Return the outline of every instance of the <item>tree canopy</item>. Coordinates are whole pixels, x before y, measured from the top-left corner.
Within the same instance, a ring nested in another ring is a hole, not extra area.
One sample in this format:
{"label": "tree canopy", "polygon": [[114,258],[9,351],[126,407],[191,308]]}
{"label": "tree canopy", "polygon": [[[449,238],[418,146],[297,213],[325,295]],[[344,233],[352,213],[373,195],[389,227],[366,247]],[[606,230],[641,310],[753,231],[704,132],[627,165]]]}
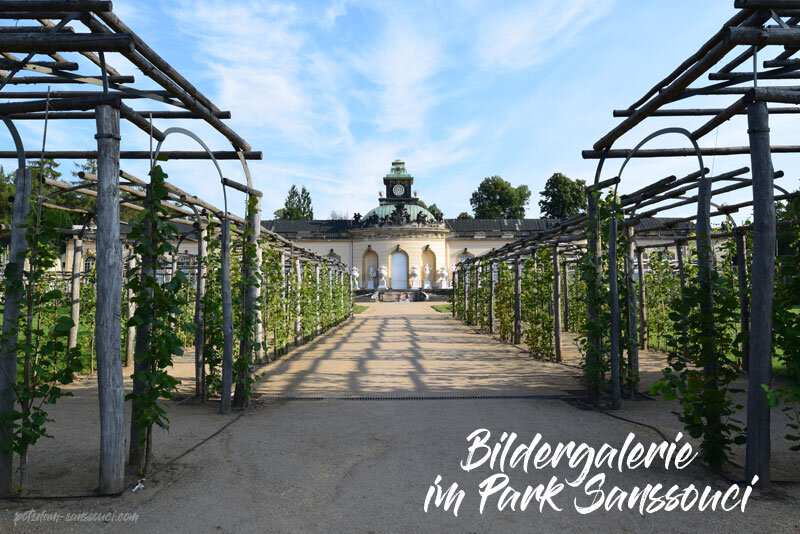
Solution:
{"label": "tree canopy", "polygon": [[585,180],[573,180],[561,173],[554,173],[547,181],[544,190],[540,192],[539,207],[544,218],[554,219],[569,218],[580,214],[586,209]]}
{"label": "tree canopy", "polygon": [[471,197],[470,202],[476,219],[519,219],[525,217],[525,206],[529,203],[530,193],[529,188],[525,185],[514,187],[500,176],[492,176],[484,179]]}
{"label": "tree canopy", "polygon": [[313,220],[313,212],[312,203],[309,191],[304,187],[299,191],[293,184],[289,190],[288,195],[283,208],[278,209],[274,213],[275,218],[281,220]]}
{"label": "tree canopy", "polygon": [[461,212],[457,217],[457,219],[473,219],[473,216],[470,214],[466,212]]}
{"label": "tree canopy", "polygon": [[426,209],[438,220],[444,219],[444,214],[438,207],[435,203],[428,206],[422,201],[420,200],[416,203],[420,206]]}

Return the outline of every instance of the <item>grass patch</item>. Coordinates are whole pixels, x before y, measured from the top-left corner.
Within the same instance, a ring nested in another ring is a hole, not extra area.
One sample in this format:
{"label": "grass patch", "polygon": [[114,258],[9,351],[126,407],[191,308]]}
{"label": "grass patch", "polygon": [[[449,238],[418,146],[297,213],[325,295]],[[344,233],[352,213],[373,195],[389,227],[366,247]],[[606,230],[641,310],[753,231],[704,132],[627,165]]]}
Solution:
{"label": "grass patch", "polygon": [[448,304],[437,304],[431,305],[432,308],[438,312],[443,313],[451,313],[452,311],[452,304],[446,303]]}
{"label": "grass patch", "polygon": [[369,306],[357,304],[354,304],[353,309],[353,313],[355,314],[359,314],[369,309]]}

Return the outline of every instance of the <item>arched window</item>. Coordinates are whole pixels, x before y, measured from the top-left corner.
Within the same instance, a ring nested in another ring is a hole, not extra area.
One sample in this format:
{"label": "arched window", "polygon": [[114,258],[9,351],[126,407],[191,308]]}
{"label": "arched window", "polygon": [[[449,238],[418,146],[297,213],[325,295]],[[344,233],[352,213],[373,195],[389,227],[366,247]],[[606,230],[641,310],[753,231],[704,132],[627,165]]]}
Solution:
{"label": "arched window", "polygon": [[96,261],[95,257],[91,256],[89,256],[84,259],[84,262],[83,269],[86,274],[90,273],[96,262]]}

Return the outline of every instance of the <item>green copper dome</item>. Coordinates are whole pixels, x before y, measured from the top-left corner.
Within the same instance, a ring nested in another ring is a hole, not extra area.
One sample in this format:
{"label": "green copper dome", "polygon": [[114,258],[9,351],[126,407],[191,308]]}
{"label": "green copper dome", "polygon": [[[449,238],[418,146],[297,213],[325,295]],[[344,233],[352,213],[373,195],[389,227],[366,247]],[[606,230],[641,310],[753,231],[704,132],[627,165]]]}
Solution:
{"label": "green copper dome", "polygon": [[[429,224],[435,221],[435,217],[426,209],[416,204],[403,204],[409,215],[410,221],[412,223],[416,222],[419,213],[424,214]],[[374,213],[379,219],[390,216],[394,212],[396,204],[383,204],[369,211],[362,219],[365,221],[371,217]]]}

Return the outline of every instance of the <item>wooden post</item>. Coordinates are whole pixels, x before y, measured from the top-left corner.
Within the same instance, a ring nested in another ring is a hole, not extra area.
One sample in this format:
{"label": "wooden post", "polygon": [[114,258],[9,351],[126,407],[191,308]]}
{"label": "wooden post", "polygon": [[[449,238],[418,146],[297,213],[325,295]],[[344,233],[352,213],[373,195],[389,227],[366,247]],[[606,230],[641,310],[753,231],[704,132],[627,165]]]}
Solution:
{"label": "wooden post", "polygon": [[[680,294],[682,301],[685,296],[686,286],[686,278],[684,261],[683,250],[683,243],[678,243],[676,247],[678,265],[680,288]],[[681,321],[682,327],[682,338],[685,340],[683,344],[683,354],[685,355],[688,349],[688,342],[687,338],[688,334],[688,326],[686,318],[685,316]]]}
{"label": "wooden post", "polygon": [[610,364],[611,386],[611,410],[620,409],[621,386],[620,381],[620,312],[617,273],[617,241],[618,221],[614,210],[609,223],[609,251],[608,255],[609,271],[610,325]]}
{"label": "wooden post", "polygon": [[488,329],[490,334],[494,334],[494,309],[495,287],[495,271],[498,265],[490,260],[488,264],[489,274],[489,283],[488,322]]}
{"label": "wooden post", "polygon": [[348,316],[352,316],[354,311],[354,281],[351,270],[347,272],[348,280],[348,307],[349,311],[348,312]]}
{"label": "wooden post", "polygon": [[[133,362],[135,355],[136,326],[127,326],[126,347],[124,361],[125,368]],[[134,295],[132,290],[128,289],[126,292],[126,300],[127,302],[126,317],[129,322],[135,313],[136,305],[133,301]],[[128,269],[132,270],[136,269],[137,263],[137,259],[133,252],[132,246],[129,250],[130,255]]]}
{"label": "wooden post", "polygon": [[73,235],[73,258],[71,280],[71,300],[70,305],[73,324],[68,337],[68,349],[72,349],[76,347],[78,338],[80,315],[80,301],[81,277],[83,269],[83,261],[82,257],[83,245],[82,239]]}
{"label": "wooden post", "polygon": [[196,266],[196,292],[194,317],[195,321],[195,367],[196,395],[202,402],[206,401],[207,393],[205,382],[205,359],[204,355],[205,333],[205,312],[203,304],[206,291],[206,272],[207,254],[206,239],[208,232],[207,227],[201,227],[199,231]]}
{"label": "wooden post", "polygon": [[[302,264],[299,258],[295,260],[293,267],[296,271],[296,278],[297,282],[294,290],[295,312],[294,333],[296,346],[300,346],[302,344],[301,335],[301,305],[300,301],[303,276],[302,269]],[[334,272],[333,284],[336,284],[336,277]]]}
{"label": "wooden post", "polygon": [[647,316],[645,302],[645,278],[643,264],[642,253],[642,249],[636,249],[636,255],[638,275],[639,280],[638,295],[639,329],[639,346],[646,351],[648,347],[647,338]]}
{"label": "wooden post", "polygon": [[522,321],[522,308],[521,304],[522,282],[522,263],[518,255],[515,259],[514,298],[514,320],[513,343],[516,345],[521,343]]}
{"label": "wooden post", "polygon": [[462,283],[463,307],[463,311],[464,315],[463,320],[466,324],[469,324],[468,320],[469,300],[469,279],[468,274],[469,268],[462,267],[462,277],[463,281]]}
{"label": "wooden post", "polygon": [[558,245],[553,244],[553,270],[554,274],[553,285],[553,297],[554,337],[554,342],[555,358],[557,362],[562,362],[561,339],[561,306],[560,283],[560,271]]}
{"label": "wooden post", "polygon": [[736,255],[738,286],[738,291],[740,310],[740,332],[744,334],[741,345],[742,357],[742,366],[745,371],[749,371],[749,348],[750,326],[750,315],[749,302],[747,294],[747,273],[746,262],[745,243],[743,231],[738,230],[735,232],[736,248]]}
{"label": "wooden post", "polygon": [[475,263],[473,270],[475,289],[473,296],[472,294],[473,302],[473,308],[474,312],[475,324],[480,329],[481,326],[480,321],[480,301],[479,303],[480,287],[481,267],[480,263]]}
{"label": "wooden post", "polygon": [[570,331],[570,314],[569,291],[568,271],[567,267],[567,263],[566,261],[562,263],[562,279],[563,301],[563,331]]}
{"label": "wooden post", "polygon": [[109,105],[101,105],[96,108],[98,158],[97,211],[97,242],[96,270],[97,276],[96,337],[101,436],[99,480],[99,492],[103,494],[120,492],[124,485],[125,445],[126,435],[120,337],[120,323],[122,280],[122,260],[119,218],[119,171],[120,119],[119,110]]}
{"label": "wooden post", "polygon": [[[151,366],[142,362],[142,356],[150,350],[150,322],[143,322],[137,326],[135,338],[133,393],[135,394],[131,407],[130,437],[128,463],[138,471],[142,471],[145,466],[145,454],[146,426],[139,423],[138,416],[142,409],[140,398],[145,393],[147,385],[145,381],[135,378],[139,373],[148,372]],[[152,222],[148,218],[145,222],[145,235],[149,241],[141,260],[140,278],[142,282],[142,286],[147,287],[148,281],[156,278],[158,267],[158,258],[154,253],[156,246],[153,239]],[[152,182],[146,186],[145,209],[152,212],[154,208],[152,197]],[[153,298],[153,289],[145,289],[149,298]]]}
{"label": "wooden post", "polygon": [[[3,311],[2,340],[0,347],[0,416],[13,413],[15,405],[14,387],[16,383],[17,371],[17,354],[13,349],[18,339],[18,333],[11,329],[19,319],[20,311],[19,305],[25,290],[12,289],[8,284],[10,274],[16,271],[21,278],[24,265],[24,259],[27,253],[26,230],[23,226],[30,210],[29,201],[32,177],[30,169],[23,168],[16,171],[15,190],[12,212],[12,226],[8,260],[3,281],[5,302]],[[13,486],[12,480],[13,472],[13,451],[7,452],[0,447],[0,496],[11,495]],[[0,441],[9,442],[13,431],[9,423],[0,426]]]}
{"label": "wooden post", "polygon": [[591,256],[594,266],[594,275],[587,289],[588,304],[587,309],[588,333],[588,342],[594,354],[587,353],[586,360],[587,386],[589,398],[596,407],[599,403],[600,389],[600,361],[601,339],[596,330],[599,313],[596,303],[602,277],[601,246],[597,200],[596,192],[588,192],[587,197],[587,216],[590,227],[588,233],[588,248],[587,253]]}
{"label": "wooden post", "polygon": [[221,367],[221,392],[220,413],[224,415],[231,413],[231,402],[233,359],[233,349],[234,339],[232,309],[232,301],[230,271],[230,221],[226,216],[222,221],[221,264],[220,274],[223,322],[223,355]]}
{"label": "wooden post", "polygon": [[755,476],[759,477],[758,486],[765,487],[770,485],[770,411],[763,386],[771,387],[772,357],[772,326],[776,225],[773,185],[773,168],[770,149],[769,116],[766,102],[754,102],[747,105],[751,157],[753,196],[753,250],[752,285],[747,417],[746,479],[749,483]]}
{"label": "wooden post", "polygon": [[174,279],[177,268],[177,257],[178,251],[176,250],[170,254],[171,259],[170,268],[170,272],[168,280]]}
{"label": "wooden post", "polygon": [[625,227],[626,249],[626,269],[628,325],[628,364],[630,391],[631,398],[635,400],[638,393],[639,377],[639,368],[637,314],[637,305],[636,287],[633,274],[634,273],[635,251],[634,230],[633,226],[629,225]]}
{"label": "wooden post", "polygon": [[316,286],[315,297],[316,307],[318,315],[316,323],[315,331],[316,335],[320,334],[322,326],[321,325],[322,321],[321,314],[319,314],[320,306],[320,295],[319,291],[320,283],[320,266],[318,262],[315,262],[314,266],[314,270],[315,282]]}
{"label": "wooden post", "polygon": [[[256,247],[255,270],[256,273],[261,273],[263,260],[262,251],[259,241],[261,230],[261,197],[256,195],[256,202],[254,213],[249,222],[249,224],[253,231],[252,241]],[[265,356],[264,341],[264,325],[262,317],[263,310],[258,306],[259,309],[256,314],[255,351],[255,359],[260,364],[264,363]],[[251,305],[256,307],[256,303],[261,303],[261,296],[263,280],[257,280],[255,286],[251,288]]]}

